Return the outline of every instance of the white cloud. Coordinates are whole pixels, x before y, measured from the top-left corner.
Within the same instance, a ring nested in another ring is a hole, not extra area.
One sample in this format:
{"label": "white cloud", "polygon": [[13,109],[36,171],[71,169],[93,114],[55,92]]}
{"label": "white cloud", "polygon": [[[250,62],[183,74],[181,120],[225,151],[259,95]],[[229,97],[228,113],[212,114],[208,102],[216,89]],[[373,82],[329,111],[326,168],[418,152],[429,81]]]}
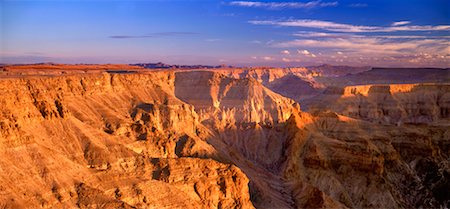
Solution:
{"label": "white cloud", "polygon": [[[318,40],[312,39],[298,39],[290,41],[276,43],[272,44],[273,47],[288,48],[296,47],[317,48],[331,50],[344,50],[348,53],[349,52],[371,55],[379,54],[388,55],[395,55],[408,54],[420,52],[426,52],[434,54],[450,54],[450,46],[448,46],[448,40],[442,39],[432,39],[410,40],[395,40],[395,41],[388,39],[372,37],[366,37],[358,38],[350,37],[348,38],[327,38]],[[298,52],[305,55],[311,52],[304,50]]]}
{"label": "white cloud", "polygon": [[340,38],[357,37],[364,37],[364,36],[352,34],[350,33],[333,33],[315,32],[303,31],[299,31],[299,32],[292,34],[297,37],[310,38]]}
{"label": "white cloud", "polygon": [[[294,39],[285,41],[284,40],[276,41],[272,40],[266,43],[269,46],[280,49],[282,55],[273,55],[273,57],[261,57],[257,60],[288,62],[343,64],[372,65],[387,66],[427,66],[448,67],[450,64],[450,47],[449,42],[450,36],[440,33],[430,33],[433,31],[450,31],[450,25],[410,25],[410,21],[402,21],[386,24],[386,26],[374,26],[343,24],[329,21],[313,20],[288,20],[284,21],[249,21],[253,24],[311,28],[318,31],[300,31],[293,34]],[[399,31],[427,31],[428,33],[395,33]],[[289,54],[283,53],[284,50],[289,50]],[[385,33],[370,33],[372,32],[387,32]],[[294,48],[298,48],[295,52]]]}
{"label": "white cloud", "polygon": [[315,28],[333,31],[358,32],[360,32],[377,29],[377,27],[367,26],[357,26],[353,25],[336,23],[327,21],[313,20],[306,19],[302,19],[300,20],[277,21],[249,21],[249,23],[257,25],[270,25],[285,26],[296,27]]}
{"label": "white cloud", "polygon": [[287,58],[282,58],[282,61],[285,62],[291,62],[291,60]]}
{"label": "white cloud", "polygon": [[283,54],[288,55],[291,53],[287,50],[282,50],[280,53]]}
{"label": "white cloud", "polygon": [[269,56],[265,56],[261,58],[266,61],[270,61],[274,60],[274,58]]}
{"label": "white cloud", "polygon": [[[386,32],[405,31],[450,31],[450,25],[439,25],[435,26],[427,25],[422,26],[414,25],[410,25],[406,26],[403,26],[387,27],[379,30],[379,32]],[[378,31],[373,31],[376,32]]]}
{"label": "white cloud", "polygon": [[303,31],[299,31],[301,32],[294,33],[294,36],[303,37],[327,37],[331,35],[330,33],[313,32]]}
{"label": "white cloud", "polygon": [[409,21],[397,21],[399,22],[394,22],[390,25],[393,26],[399,26],[406,25],[412,23]]}
{"label": "white cloud", "polygon": [[450,36],[433,36],[415,35],[377,35],[376,37],[382,38],[397,39],[450,39]]}
{"label": "white cloud", "polygon": [[277,21],[267,20],[257,20],[249,21],[249,23],[257,25],[271,25],[293,27],[299,27],[320,29],[337,32],[352,32],[356,33],[363,32],[384,32],[407,31],[450,31],[450,25],[436,25],[438,26],[425,25],[421,26],[417,25],[403,25],[386,27],[378,26],[372,26],[356,25],[337,23],[329,21],[314,20],[308,19],[300,19],[298,20]]}
{"label": "white cloud", "polygon": [[[300,31],[293,34],[293,35],[297,37],[308,38],[352,38],[350,37],[357,38],[363,38],[368,36],[362,35],[358,35],[351,33],[334,33],[316,32],[304,31]],[[390,39],[450,39],[450,36],[442,36],[436,35],[432,36],[418,35],[372,35],[371,37],[383,38]]]}
{"label": "white cloud", "polygon": [[[334,33],[329,33],[317,32],[313,32],[301,31],[296,33],[295,33],[292,35],[299,37],[315,38],[322,37],[329,37],[340,36],[340,34]],[[345,33],[344,35],[346,35]]]}
{"label": "white cloud", "polygon": [[298,53],[301,54],[305,55],[309,55],[311,53],[307,50],[298,50]]}
{"label": "white cloud", "polygon": [[317,1],[301,2],[270,2],[248,1],[233,1],[229,3],[229,5],[245,7],[255,7],[273,9],[297,8],[305,8],[307,9],[325,7],[334,7],[338,5],[338,1],[330,2],[323,2],[320,0],[315,0]]}
{"label": "white cloud", "polygon": [[297,53],[305,56],[314,58],[317,57],[316,55],[307,50],[297,50]]}

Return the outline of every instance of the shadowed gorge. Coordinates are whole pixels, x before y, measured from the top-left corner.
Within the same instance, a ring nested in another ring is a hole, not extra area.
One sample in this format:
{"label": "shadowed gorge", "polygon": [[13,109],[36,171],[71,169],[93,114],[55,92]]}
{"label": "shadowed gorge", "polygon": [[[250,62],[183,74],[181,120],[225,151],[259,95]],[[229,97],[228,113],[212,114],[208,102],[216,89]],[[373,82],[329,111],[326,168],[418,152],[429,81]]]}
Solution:
{"label": "shadowed gorge", "polygon": [[[11,74],[0,79],[0,151],[0,205],[5,208],[29,207],[132,208],[387,208],[449,207],[450,202],[446,191],[449,186],[450,133],[448,129],[449,113],[449,88],[445,83],[348,86],[344,87],[314,87],[304,83],[314,84],[313,70],[302,69],[300,75],[291,70],[258,71],[238,69],[140,71],[130,74],[99,72],[18,76]],[[297,88],[305,88],[310,113],[302,111],[300,103],[276,93],[304,95],[290,88],[279,88],[278,79]]]}

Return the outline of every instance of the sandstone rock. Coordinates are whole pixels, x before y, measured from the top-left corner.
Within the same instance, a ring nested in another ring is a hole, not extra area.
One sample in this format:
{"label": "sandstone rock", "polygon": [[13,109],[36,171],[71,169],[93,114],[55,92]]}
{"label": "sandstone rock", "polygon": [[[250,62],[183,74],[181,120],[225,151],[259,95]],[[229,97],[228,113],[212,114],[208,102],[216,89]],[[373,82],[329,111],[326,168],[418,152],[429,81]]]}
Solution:
{"label": "sandstone rock", "polygon": [[[247,178],[238,168],[216,162],[211,160],[204,166],[214,170],[214,166],[222,168],[213,176],[203,177],[207,180],[197,179],[197,174],[201,174],[204,170],[196,170],[189,183],[182,179],[176,182],[164,182],[160,179],[153,179],[152,174],[159,171],[148,159],[169,157],[175,160],[182,156],[207,158],[216,156],[214,148],[205,141],[209,136],[209,131],[200,123],[193,107],[182,102],[174,96],[174,74],[165,72],[138,76],[101,74],[52,77],[36,77],[0,80],[1,128],[0,144],[2,157],[0,161],[2,193],[1,205],[7,207],[19,207],[25,205],[29,207],[114,207],[201,208],[223,205],[250,208],[252,204],[249,199]],[[183,166],[196,166],[203,162],[198,158],[181,160]],[[207,190],[199,197],[192,197],[196,182],[204,185],[196,187]],[[176,201],[167,201],[170,197],[178,197]],[[187,193],[183,192],[188,187],[193,188]],[[172,196],[174,192],[181,192],[179,196]],[[224,186],[222,191],[217,182]],[[207,193],[211,190],[218,193]]]}
{"label": "sandstone rock", "polygon": [[400,125],[406,123],[422,124],[441,123],[448,124],[450,117],[448,113],[449,109],[450,97],[449,93],[450,87],[448,84],[396,84],[394,85],[373,85],[349,86],[342,88],[334,88],[330,89],[324,94],[313,99],[314,101],[309,106],[311,111],[327,109],[337,112],[344,115],[365,120],[387,124],[393,124]]}
{"label": "sandstone rock", "polygon": [[0,206],[8,208],[31,207],[44,207],[183,208],[312,208],[387,208],[448,207],[449,199],[445,192],[449,181],[449,163],[450,133],[447,129],[447,86],[443,84],[357,86],[329,89],[315,98],[326,105],[316,105],[312,114],[301,112],[299,104],[266,88],[279,81],[303,82],[314,76],[312,71],[301,69],[268,70],[166,71],[138,71],[132,74],[103,73],[99,72],[58,74],[59,69],[54,69],[46,77],[44,68],[41,75],[26,76],[8,75],[0,80]]}

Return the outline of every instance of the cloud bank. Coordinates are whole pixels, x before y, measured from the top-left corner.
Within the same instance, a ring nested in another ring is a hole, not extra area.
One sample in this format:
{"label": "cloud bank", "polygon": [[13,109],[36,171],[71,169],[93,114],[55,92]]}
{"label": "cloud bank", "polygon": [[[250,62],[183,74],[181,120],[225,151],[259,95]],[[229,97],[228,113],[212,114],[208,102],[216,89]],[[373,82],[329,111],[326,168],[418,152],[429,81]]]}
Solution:
{"label": "cloud bank", "polygon": [[263,8],[270,9],[296,9],[301,8],[308,9],[326,7],[335,7],[339,4],[338,3],[337,1],[331,2],[323,2],[319,0],[315,0],[317,1],[301,2],[270,2],[248,1],[233,1],[228,4],[233,6],[248,7]]}
{"label": "cloud bank", "polygon": [[397,22],[390,26],[385,27],[381,26],[372,26],[356,25],[339,23],[328,21],[305,19],[299,19],[297,20],[276,21],[270,20],[255,20],[247,21],[251,24],[258,25],[271,25],[291,27],[298,27],[320,29],[329,31],[340,32],[351,32],[356,33],[367,32],[365,33],[374,32],[385,32],[408,31],[450,31],[450,25],[439,25],[435,26],[429,25],[405,25],[409,23],[408,21]]}

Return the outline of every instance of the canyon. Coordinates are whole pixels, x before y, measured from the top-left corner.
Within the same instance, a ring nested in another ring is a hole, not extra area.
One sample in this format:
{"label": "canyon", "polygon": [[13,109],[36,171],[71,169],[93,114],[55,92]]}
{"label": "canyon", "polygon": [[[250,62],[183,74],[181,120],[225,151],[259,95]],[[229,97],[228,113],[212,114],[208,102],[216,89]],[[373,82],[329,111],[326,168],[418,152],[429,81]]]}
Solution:
{"label": "canyon", "polygon": [[258,68],[176,69],[147,69],[139,66],[123,65],[73,65],[42,64],[1,66],[0,72],[0,208],[280,208],[450,208],[450,73],[450,69],[391,69],[360,67]]}

